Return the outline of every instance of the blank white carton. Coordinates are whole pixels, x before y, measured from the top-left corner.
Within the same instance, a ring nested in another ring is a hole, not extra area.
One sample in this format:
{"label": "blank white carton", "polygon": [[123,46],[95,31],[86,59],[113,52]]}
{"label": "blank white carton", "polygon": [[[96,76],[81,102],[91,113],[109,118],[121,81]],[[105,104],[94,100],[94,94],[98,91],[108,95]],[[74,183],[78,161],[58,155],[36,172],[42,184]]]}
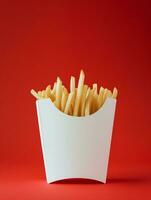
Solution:
{"label": "blank white carton", "polygon": [[41,141],[44,161],[45,168],[47,181],[49,183],[59,180],[71,178],[83,178],[96,180],[101,182],[106,183],[107,172],[109,156],[111,140],[114,118],[116,103],[116,99],[111,98],[107,98],[103,106],[95,113],[88,116],[83,117],[79,117],[71,116],[65,114],[56,108],[50,100],[51,99],[37,100],[36,102],[40,132]]}

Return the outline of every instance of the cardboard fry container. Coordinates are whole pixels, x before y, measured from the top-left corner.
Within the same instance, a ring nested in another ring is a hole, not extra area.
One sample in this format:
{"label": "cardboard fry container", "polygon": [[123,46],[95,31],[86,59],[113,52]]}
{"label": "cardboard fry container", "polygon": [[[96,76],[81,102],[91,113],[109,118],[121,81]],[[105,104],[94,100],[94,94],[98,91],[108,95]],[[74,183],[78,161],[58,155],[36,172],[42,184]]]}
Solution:
{"label": "cardboard fry container", "polygon": [[103,106],[96,112],[88,116],[82,117],[78,117],[67,115],[57,109],[49,99],[37,100],[36,103],[40,133],[41,142],[43,155],[46,174],[47,183],[51,183],[55,181],[64,179],[73,178],[83,178],[96,180],[101,182],[106,183],[107,172],[111,141],[114,118],[116,103],[116,99],[111,98],[107,98]]}

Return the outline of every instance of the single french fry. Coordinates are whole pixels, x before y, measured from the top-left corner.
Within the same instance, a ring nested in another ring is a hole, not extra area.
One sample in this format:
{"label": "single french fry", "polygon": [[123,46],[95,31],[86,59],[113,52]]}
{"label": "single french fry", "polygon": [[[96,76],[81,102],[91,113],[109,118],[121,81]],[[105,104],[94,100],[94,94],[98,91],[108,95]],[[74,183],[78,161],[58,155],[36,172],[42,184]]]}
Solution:
{"label": "single french fry", "polygon": [[37,99],[42,99],[42,97],[38,94],[37,93],[34,89],[31,89],[31,94]]}
{"label": "single french fry", "polygon": [[99,94],[102,93],[104,93],[104,88],[101,86],[99,90]]}
{"label": "single french fry", "polygon": [[112,92],[106,88],[104,90],[103,99],[103,103],[104,103],[107,97],[112,97]]}
{"label": "single french fry", "polygon": [[63,92],[61,102],[61,111],[64,112],[66,104],[68,98],[68,94],[64,91]]}
{"label": "single french fry", "polygon": [[[75,88],[75,93],[73,102],[74,102],[75,105],[75,101],[77,94],[77,88]],[[73,108],[74,110],[74,106],[73,104]]]}
{"label": "single french fry", "polygon": [[94,93],[92,97],[92,104],[91,113],[93,113],[97,111],[98,105],[97,98],[98,100],[98,94],[96,93],[96,89],[94,89]]}
{"label": "single french fry", "polygon": [[76,96],[77,94],[77,88],[75,88]]}
{"label": "single french fry", "polygon": [[78,115],[79,107],[82,94],[83,87],[84,83],[85,76],[83,70],[81,70],[79,79],[78,83],[77,94],[76,96],[74,108],[73,115],[76,116]]}
{"label": "single french fry", "polygon": [[103,102],[103,101],[104,88],[102,87],[100,87],[98,98],[97,103],[98,101],[98,108],[96,109],[98,109],[102,106]]}
{"label": "single french fry", "polygon": [[73,112],[73,108],[74,110],[76,96],[76,90],[74,90],[73,93],[74,93],[73,96],[71,105],[72,107],[72,114]]}
{"label": "single french fry", "polygon": [[93,85],[94,93],[98,94],[97,93],[97,84],[95,82]]}
{"label": "single french fry", "polygon": [[93,85],[93,89],[94,93],[92,97],[92,104],[91,113],[92,113],[96,112],[97,108],[97,96],[98,98],[97,89],[97,85],[95,82]]}
{"label": "single french fry", "polygon": [[88,87],[87,93],[86,96],[86,100],[89,95],[90,91],[90,87]]}
{"label": "single french fry", "polygon": [[75,102],[77,94],[77,89],[76,87],[73,93],[75,94],[73,94],[72,105],[72,110],[74,113]]}
{"label": "single french fry", "polygon": [[59,110],[61,108],[61,104],[62,90],[62,82],[58,76],[57,80],[56,89],[56,105],[58,108]]}
{"label": "single french fry", "polygon": [[92,90],[90,90],[89,94],[86,101],[85,110],[85,116],[90,115],[91,110],[91,106],[92,98],[94,91]]}
{"label": "single french fry", "polygon": [[68,92],[67,88],[63,85],[62,86],[62,91],[66,93],[67,95],[68,93]]}
{"label": "single french fry", "polygon": [[64,111],[68,97],[68,91],[64,85],[62,85],[62,94],[61,105],[61,109],[64,113]]}
{"label": "single french fry", "polygon": [[74,93],[73,92],[69,94],[66,104],[64,112],[66,114],[70,113],[69,112],[72,101]]}
{"label": "single french fry", "polygon": [[76,94],[75,89],[75,77],[73,76],[71,76],[70,83],[70,92],[74,92],[74,93],[71,105],[72,107],[72,109],[70,109],[70,116],[72,112],[73,114],[73,109],[74,107]]}
{"label": "single french fry", "polygon": [[51,86],[49,85],[47,86],[45,92],[46,90],[47,97],[50,97],[51,93]]}
{"label": "single french fry", "polygon": [[74,92],[75,90],[75,77],[73,76],[71,76],[70,83],[70,92]]}
{"label": "single french fry", "polygon": [[103,104],[105,101],[108,93],[108,89],[106,88],[104,89],[103,100]]}
{"label": "single french fry", "polygon": [[116,87],[114,87],[112,96],[113,98],[117,98],[118,92],[118,91]]}
{"label": "single french fry", "polygon": [[69,110],[69,114],[68,112],[69,115],[73,115],[73,107],[71,103]]}
{"label": "single french fry", "polygon": [[56,82],[55,82],[52,90],[52,93],[55,97],[56,91]]}
{"label": "single french fry", "polygon": [[80,115],[83,116],[85,115],[85,108],[86,98],[88,87],[89,86],[85,85],[84,84],[83,89],[81,101],[81,111]]}

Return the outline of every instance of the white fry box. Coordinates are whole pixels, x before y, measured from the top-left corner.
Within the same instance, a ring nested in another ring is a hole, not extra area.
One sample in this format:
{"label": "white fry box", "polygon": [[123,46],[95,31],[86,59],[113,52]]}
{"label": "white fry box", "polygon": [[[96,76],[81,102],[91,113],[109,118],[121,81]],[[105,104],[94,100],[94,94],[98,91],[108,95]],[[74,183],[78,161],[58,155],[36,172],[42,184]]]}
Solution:
{"label": "white fry box", "polygon": [[46,173],[47,183],[51,183],[55,181],[64,179],[73,178],[83,178],[96,180],[101,182],[106,183],[107,172],[111,141],[114,118],[116,103],[116,99],[111,98],[107,98],[103,106],[96,112],[88,116],[78,117],[67,115],[62,112],[54,106],[50,99],[37,100],[36,102],[41,142],[44,161],[45,169]]}

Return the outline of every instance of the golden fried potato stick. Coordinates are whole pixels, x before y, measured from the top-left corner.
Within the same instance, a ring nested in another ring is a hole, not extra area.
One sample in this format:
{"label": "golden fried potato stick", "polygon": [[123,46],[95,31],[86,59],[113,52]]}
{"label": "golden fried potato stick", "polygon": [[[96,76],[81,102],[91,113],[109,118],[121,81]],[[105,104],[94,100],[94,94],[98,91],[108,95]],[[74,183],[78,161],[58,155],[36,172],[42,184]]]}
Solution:
{"label": "golden fried potato stick", "polygon": [[100,87],[98,98],[97,102],[98,100],[98,105],[97,109],[98,109],[102,106],[103,102],[103,100],[104,88],[102,87]]}
{"label": "golden fried potato stick", "polygon": [[104,90],[103,99],[103,103],[104,103],[107,97],[112,97],[112,92],[106,88]]}
{"label": "golden fried potato stick", "polygon": [[97,84],[95,82],[93,85],[94,93],[98,94],[97,93]]}
{"label": "golden fried potato stick", "polygon": [[51,86],[49,85],[47,86],[45,92],[46,90],[47,97],[50,97],[51,93]]}
{"label": "golden fried potato stick", "polygon": [[68,114],[71,106],[72,101],[74,94],[75,93],[71,92],[68,97],[65,108],[64,113],[67,114]]}
{"label": "golden fried potato stick", "polygon": [[[53,103],[55,100],[55,96],[52,91],[51,88],[51,86],[49,84],[46,88],[45,93],[46,91],[47,97],[48,98],[50,98]],[[56,85],[55,88],[56,90]]]}
{"label": "golden fried potato stick", "polygon": [[91,109],[92,97],[94,92],[93,89],[91,90],[90,91],[86,101],[85,110],[85,116],[90,115]]}
{"label": "golden fried potato stick", "polygon": [[72,92],[74,93],[71,105],[72,107],[72,113],[73,115],[73,110],[75,105],[76,93],[76,89]]}
{"label": "golden fried potato stick", "polygon": [[64,91],[67,95],[68,93],[68,92],[67,88],[63,85],[62,86],[62,91]]}
{"label": "golden fried potato stick", "polygon": [[95,89],[93,96],[92,97],[92,104],[91,113],[93,113],[97,111],[98,105],[98,100],[97,102],[98,98],[98,94],[97,94]]}
{"label": "golden fried potato stick", "polygon": [[113,98],[117,98],[118,92],[118,91],[116,87],[114,87],[112,96]]}
{"label": "golden fried potato stick", "polygon": [[93,90],[94,92],[92,98],[92,102],[91,113],[92,113],[96,112],[97,108],[97,96],[98,98],[97,89],[97,85],[95,82],[93,85]]}
{"label": "golden fried potato stick", "polygon": [[86,100],[89,95],[91,89],[90,88],[89,86],[86,94]]}
{"label": "golden fried potato stick", "polygon": [[35,98],[39,100],[40,99],[42,99],[42,97],[38,94],[37,93],[34,89],[31,89],[31,93]]}
{"label": "golden fried potato stick", "polygon": [[55,97],[56,93],[56,82],[55,82],[52,90],[52,93]]}
{"label": "golden fried potato stick", "polygon": [[106,87],[104,90],[103,99],[103,103],[104,103],[107,97],[108,91],[108,89]]}
{"label": "golden fried potato stick", "polygon": [[68,98],[68,94],[67,91],[66,93],[64,89],[63,92],[61,102],[61,111],[64,112],[66,104]]}
{"label": "golden fried potato stick", "polygon": [[55,100],[57,108],[60,109],[61,109],[61,104],[62,90],[62,82],[60,78],[58,76],[56,86],[56,100]]}
{"label": "golden fried potato stick", "polygon": [[104,93],[104,88],[101,86],[99,90],[99,94],[102,93]]}
{"label": "golden fried potato stick", "polygon": [[72,115],[73,115],[73,109],[72,102],[69,109],[69,113],[67,114]]}
{"label": "golden fried potato stick", "polygon": [[70,92],[74,92],[75,90],[75,77],[73,76],[71,76],[70,83]]}
{"label": "golden fried potato stick", "polygon": [[88,87],[89,86],[85,85],[84,84],[83,89],[81,101],[81,106],[80,104],[81,110],[80,116],[84,116],[85,114],[85,108],[86,98]]}
{"label": "golden fried potato stick", "polygon": [[76,116],[78,115],[79,107],[81,99],[82,93],[84,82],[85,76],[83,70],[81,70],[78,84],[77,93],[75,101],[74,110],[73,111],[73,115]]}
{"label": "golden fried potato stick", "polygon": [[74,95],[72,101],[72,111],[70,108],[70,116],[71,114],[72,113],[73,113],[74,104],[75,104],[76,91],[74,90],[76,90],[75,85],[75,77],[73,76],[71,76],[70,83],[70,92],[74,92]]}

